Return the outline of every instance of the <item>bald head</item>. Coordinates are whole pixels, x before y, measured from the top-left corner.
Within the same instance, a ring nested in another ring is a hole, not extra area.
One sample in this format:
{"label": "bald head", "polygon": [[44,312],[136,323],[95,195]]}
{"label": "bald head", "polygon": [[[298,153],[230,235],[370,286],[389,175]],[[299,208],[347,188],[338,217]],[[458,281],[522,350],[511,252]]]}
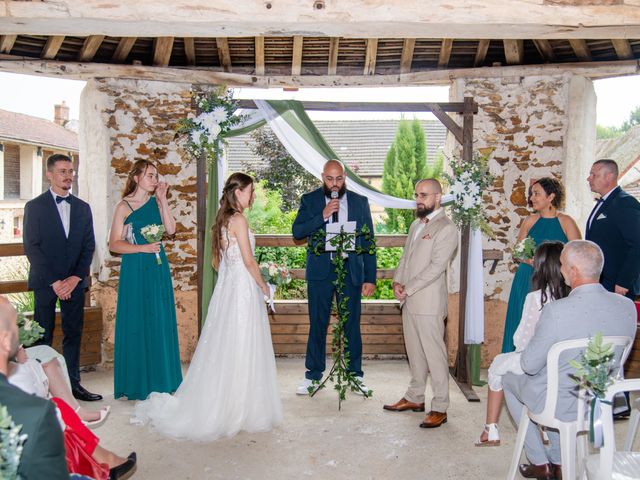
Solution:
{"label": "bald head", "polygon": [[19,334],[17,324],[17,313],[15,309],[6,298],[0,296],[0,372],[6,375],[8,374],[8,361],[15,356],[19,347]]}
{"label": "bald head", "polygon": [[17,317],[17,313],[15,309],[11,303],[4,297],[0,297],[0,332],[11,330],[12,326],[16,324]]}
{"label": "bald head", "polygon": [[566,244],[561,255],[561,270],[567,284],[574,288],[581,285],[592,283],[598,283],[604,263],[604,257],[602,251],[598,245],[591,241],[585,240],[574,240]]}
{"label": "bald head", "polygon": [[416,190],[419,185],[423,185],[430,193],[437,193],[442,194],[442,189],[441,185],[438,180],[430,178],[427,179],[423,179],[419,180],[416,184]]}
{"label": "bald head", "polygon": [[323,169],[322,178],[324,186],[324,191],[326,196],[331,197],[331,192],[337,192],[339,197],[343,196],[346,190],[345,173],[345,167],[341,161],[333,159],[326,162]]}
{"label": "bald head", "polygon": [[440,183],[434,179],[422,179],[416,183],[414,197],[416,201],[416,216],[421,219],[425,218],[436,210],[440,208],[440,205],[442,190]]}

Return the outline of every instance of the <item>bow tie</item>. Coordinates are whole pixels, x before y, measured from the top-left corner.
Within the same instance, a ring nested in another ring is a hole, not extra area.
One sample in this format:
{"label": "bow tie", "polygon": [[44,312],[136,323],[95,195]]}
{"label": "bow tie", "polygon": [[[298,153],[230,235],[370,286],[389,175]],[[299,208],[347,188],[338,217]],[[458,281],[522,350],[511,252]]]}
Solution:
{"label": "bow tie", "polygon": [[70,204],[71,203],[69,194],[68,196],[64,197],[60,196],[56,196],[56,203],[59,204],[64,201],[65,201]]}

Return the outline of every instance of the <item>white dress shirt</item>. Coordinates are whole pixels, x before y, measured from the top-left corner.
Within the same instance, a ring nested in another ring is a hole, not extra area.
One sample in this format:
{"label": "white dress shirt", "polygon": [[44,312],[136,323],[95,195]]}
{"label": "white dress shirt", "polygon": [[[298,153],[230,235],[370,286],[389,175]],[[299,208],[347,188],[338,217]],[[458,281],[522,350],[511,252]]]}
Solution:
{"label": "white dress shirt", "polygon": [[591,225],[593,221],[597,218],[599,210],[600,210],[603,204],[613,191],[614,190],[619,186],[617,184],[615,187],[605,194],[606,195],[601,196],[601,201],[596,206],[596,208],[590,217],[588,221],[588,228],[591,228]]}
{"label": "white dress shirt", "polygon": [[[66,201],[63,201],[58,203],[56,202],[56,206],[62,222],[66,237],[68,238],[70,226],[70,203]],[[64,196],[58,195],[50,188],[49,190],[53,197],[55,202],[56,201],[56,197],[60,196],[64,198],[68,197],[69,193]]]}

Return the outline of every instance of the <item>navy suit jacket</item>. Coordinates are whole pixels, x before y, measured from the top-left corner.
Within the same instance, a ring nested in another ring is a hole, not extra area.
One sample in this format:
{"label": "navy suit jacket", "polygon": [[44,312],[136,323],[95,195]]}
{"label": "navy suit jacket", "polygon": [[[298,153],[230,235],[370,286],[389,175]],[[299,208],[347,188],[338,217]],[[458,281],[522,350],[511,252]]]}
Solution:
{"label": "navy suit jacket", "polygon": [[30,288],[35,289],[47,288],[56,281],[75,275],[83,280],[77,286],[85,289],[95,246],[91,207],[85,202],[74,196],[70,196],[70,218],[69,237],[65,236],[64,228],[54,198],[48,189],[42,194],[25,204],[23,242],[26,255],[30,263],[28,282]]}
{"label": "navy suit jacket", "polygon": [[[293,237],[299,240],[310,237],[320,229],[324,229],[326,223],[322,214],[326,204],[323,187],[302,196],[300,207],[292,227]],[[366,253],[359,255],[354,252],[349,252],[349,259],[347,263],[353,286],[376,282],[376,256]],[[356,227],[359,231],[363,225],[367,225],[373,236],[373,227],[368,198],[347,190],[348,216],[348,221],[356,221]],[[306,281],[318,281],[325,280],[331,272],[331,260],[329,252],[316,255],[312,251],[307,251],[306,260]],[[368,248],[369,244],[362,237],[358,237],[357,244],[364,248]]]}
{"label": "navy suit jacket", "polygon": [[594,242],[600,246],[604,255],[604,266],[600,281],[607,290],[613,291],[616,284],[629,290],[628,297],[633,298],[640,293],[640,203],[633,197],[617,186],[604,202],[591,223],[591,227],[587,227],[585,238]]}

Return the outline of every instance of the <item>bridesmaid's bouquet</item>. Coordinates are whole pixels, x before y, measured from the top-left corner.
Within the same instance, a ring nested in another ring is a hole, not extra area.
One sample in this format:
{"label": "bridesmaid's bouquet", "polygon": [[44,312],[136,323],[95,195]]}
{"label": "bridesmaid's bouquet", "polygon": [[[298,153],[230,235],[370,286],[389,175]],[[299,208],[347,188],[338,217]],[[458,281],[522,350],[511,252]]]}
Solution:
{"label": "bridesmaid's bouquet", "polygon": [[536,247],[536,243],[532,237],[528,236],[522,240],[515,245],[513,249],[513,255],[515,258],[527,260],[528,259],[533,259]]}
{"label": "bridesmaid's bouquet", "polygon": [[[152,243],[159,242],[162,238],[165,232],[165,227],[161,224],[151,224],[141,228],[140,232],[143,237],[147,242]],[[155,253],[158,265],[161,265],[161,259],[158,252]]]}
{"label": "bridesmaid's bouquet", "polygon": [[281,266],[273,262],[266,262],[259,265],[261,275],[264,281],[277,287],[280,286],[289,284],[291,281],[291,276],[289,270],[285,266]]}

